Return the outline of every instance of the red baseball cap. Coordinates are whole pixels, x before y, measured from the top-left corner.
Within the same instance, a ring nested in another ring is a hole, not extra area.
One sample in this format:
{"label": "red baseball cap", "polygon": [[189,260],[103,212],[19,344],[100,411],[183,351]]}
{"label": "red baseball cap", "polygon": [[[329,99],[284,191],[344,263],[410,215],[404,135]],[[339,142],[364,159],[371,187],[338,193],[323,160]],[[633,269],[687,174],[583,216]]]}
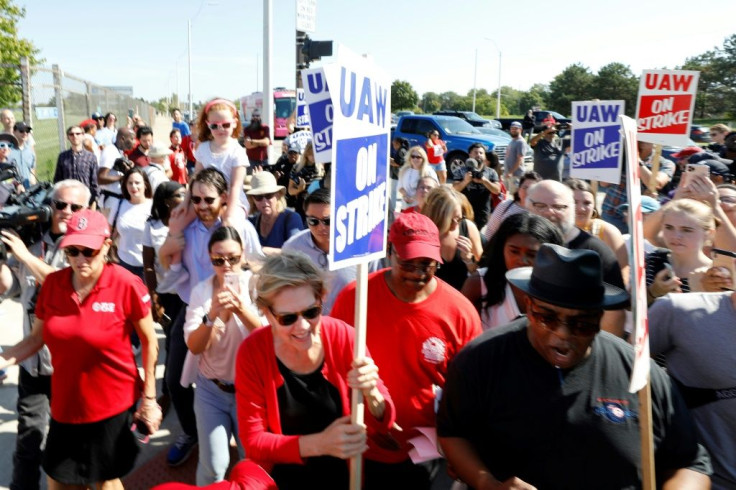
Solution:
{"label": "red baseball cap", "polygon": [[687,158],[697,153],[703,152],[703,148],[691,146],[690,147],[686,147],[682,149],[678,152],[672,154],[672,157],[678,159]]}
{"label": "red baseball cap", "polygon": [[443,261],[440,254],[440,244],[438,228],[428,217],[419,213],[401,213],[390,227],[388,241],[402,259],[407,260],[418,258],[430,258],[442,263]]}
{"label": "red baseball cap", "polygon": [[88,209],[83,209],[74,213],[70,219],[67,226],[67,231],[59,246],[62,248],[75,245],[89,248],[95,250],[99,250],[102,246],[105,240],[111,236],[110,228],[106,217],[99,212]]}

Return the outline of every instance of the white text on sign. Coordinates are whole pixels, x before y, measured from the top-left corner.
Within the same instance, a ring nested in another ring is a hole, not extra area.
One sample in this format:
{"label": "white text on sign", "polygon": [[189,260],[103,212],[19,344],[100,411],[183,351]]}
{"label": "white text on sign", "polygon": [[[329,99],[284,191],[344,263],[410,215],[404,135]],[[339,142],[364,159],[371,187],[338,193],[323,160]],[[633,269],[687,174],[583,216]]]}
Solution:
{"label": "white text on sign", "polygon": [[[336,232],[335,247],[338,252],[344,251],[347,246],[366,236],[379,224],[385,219],[386,193],[386,183],[383,182],[368,192],[338,207],[336,214]],[[355,188],[361,191],[377,182],[377,144],[372,144],[360,149],[357,154]]]}

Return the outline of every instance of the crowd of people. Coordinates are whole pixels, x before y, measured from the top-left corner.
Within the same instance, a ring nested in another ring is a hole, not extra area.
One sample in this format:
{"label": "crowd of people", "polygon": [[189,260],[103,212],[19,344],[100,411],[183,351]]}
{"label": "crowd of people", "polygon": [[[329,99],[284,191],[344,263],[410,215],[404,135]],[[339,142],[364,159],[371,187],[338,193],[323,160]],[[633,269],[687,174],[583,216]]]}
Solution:
{"label": "crowd of people", "polygon": [[[298,128],[282,142],[282,155],[271,165],[269,129],[256,110],[245,124],[232,101],[216,97],[205,104],[198,120],[185,123],[178,109],[165,145],[138,116],[122,127],[114,114],[98,114],[68,129],[69,149],[59,154],[48,204],[53,212],[42,236],[28,245],[12,229],[0,231],[10,258],[0,266],[0,294],[22,302],[24,340],[0,353],[0,369],[18,363],[18,429],[10,489],[38,489],[43,468],[51,488],[122,488],[121,479],[133,468],[140,445],[175,411],[178,437],[167,452],[167,465],[180,466],[197,450],[196,486],[211,488],[349,488],[349,458],[363,456],[363,488],[429,489],[443,479],[470,488],[636,488],[641,486],[640,401],[627,390],[634,357],[628,288],[630,242],[625,175],[618,184],[601,185],[605,200],[599,212],[595,184],[563,177],[564,144],[553,121],[538,134],[515,122],[503,164],[481,142],[470,145],[466,166],[448,175],[444,142],[431,133],[423,146],[392,140],[387,257],[369,264],[365,357],[354,358],[357,265],[330,271],[331,164],[317,162],[308,129]],[[736,188],[733,171],[736,133],[721,123],[711,129],[715,143],[707,148],[688,146],[664,161],[649,143],[639,142],[638,157],[644,197],[648,303],[652,344],[652,424],[657,483],[664,488],[736,488],[736,306],[734,262],[736,247]],[[0,134],[0,162],[9,173],[1,189],[3,202],[37,184],[31,126],[0,114],[7,133]],[[351,391],[363,393],[365,423],[351,422]],[[523,166],[527,143],[535,149],[534,169]],[[164,352],[158,353],[155,324],[165,332]],[[163,382],[156,386],[156,362],[165,364]],[[690,172],[688,164],[706,165],[708,172]],[[159,489],[192,488],[173,481]],[[240,462],[230,461],[234,442]]]}

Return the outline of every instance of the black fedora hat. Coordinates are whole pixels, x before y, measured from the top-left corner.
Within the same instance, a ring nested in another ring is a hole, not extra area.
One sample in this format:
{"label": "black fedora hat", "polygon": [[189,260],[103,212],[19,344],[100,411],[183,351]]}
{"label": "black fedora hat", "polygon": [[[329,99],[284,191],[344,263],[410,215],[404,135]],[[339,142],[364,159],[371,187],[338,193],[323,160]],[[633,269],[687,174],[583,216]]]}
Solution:
{"label": "black fedora hat", "polygon": [[601,261],[599,255],[591,250],[571,250],[561,246],[549,244],[543,244],[537,253],[534,266],[512,269],[506,273],[507,281],[533,297],[556,306],[575,309],[593,309],[611,307],[624,304],[629,300],[628,292],[603,281]]}

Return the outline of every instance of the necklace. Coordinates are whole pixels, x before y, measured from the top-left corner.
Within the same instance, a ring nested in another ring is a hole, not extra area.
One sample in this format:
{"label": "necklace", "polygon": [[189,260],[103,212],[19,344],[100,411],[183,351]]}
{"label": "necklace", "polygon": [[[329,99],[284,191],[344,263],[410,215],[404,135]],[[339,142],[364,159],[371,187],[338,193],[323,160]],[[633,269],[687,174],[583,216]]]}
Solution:
{"label": "necklace", "polygon": [[72,278],[72,284],[76,294],[80,303],[82,303],[86,297],[90,294],[91,291],[94,287],[97,281],[96,280],[92,281],[88,284],[84,285],[78,285],[79,282],[75,275]]}

